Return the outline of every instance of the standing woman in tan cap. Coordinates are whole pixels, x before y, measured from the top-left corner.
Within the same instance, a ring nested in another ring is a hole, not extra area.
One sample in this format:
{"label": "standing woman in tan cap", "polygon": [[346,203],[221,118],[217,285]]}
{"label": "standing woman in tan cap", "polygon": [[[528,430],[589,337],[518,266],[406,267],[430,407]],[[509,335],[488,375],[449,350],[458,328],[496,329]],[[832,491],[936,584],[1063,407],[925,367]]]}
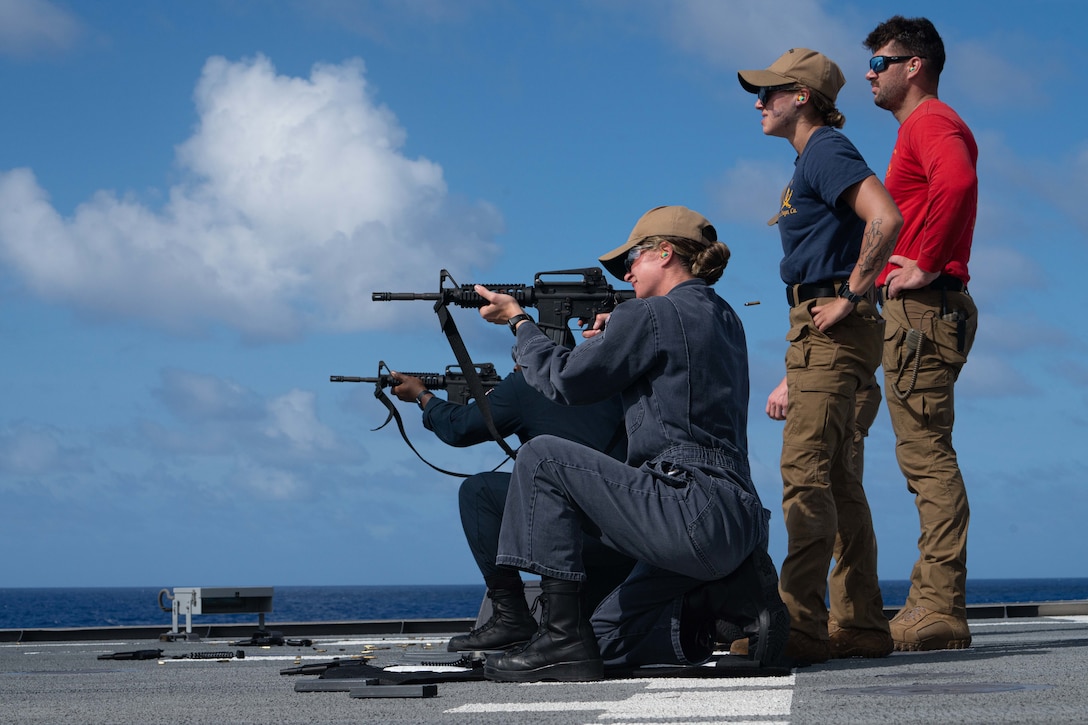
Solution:
{"label": "standing woman in tan cap", "polygon": [[[750,477],[747,446],[748,364],[744,329],[733,308],[712,289],[728,262],[729,252],[705,217],[680,205],[652,209],[639,220],[626,243],[599,258],[610,273],[632,284],[637,298],[618,305],[603,329],[572,350],[554,344],[510,296],[475,287],[490,304],[479,311],[488,322],[510,325],[517,339],[516,359],[529,383],[551,399],[567,404],[584,404],[621,394],[628,437],[628,459],[622,463],[587,447],[552,436],[539,436],[524,444],[517,456],[504,512],[497,562],[539,574],[544,606],[540,627],[525,647],[488,658],[484,674],[491,679],[511,681],[600,679],[605,667],[625,669],[645,664],[700,664],[712,656],[717,619],[750,629],[758,644],[751,656],[757,666],[778,661],[788,633],[788,615],[777,591],[777,574],[767,552],[769,512],[763,507]],[[585,575],[582,551],[583,532],[595,532],[604,544],[638,561],[629,577],[601,603],[591,617],[580,608],[579,590]]]}
{"label": "standing woman in tan cap", "polygon": [[[895,203],[850,141],[839,130],[846,120],[834,103],[845,80],[837,64],[818,52],[797,47],[786,52],[766,70],[743,70],[737,74],[744,89],[755,95],[764,135],[785,138],[797,153],[794,173],[781,197],[779,210],[769,223],[778,225],[784,253],[779,269],[790,308],[785,380],[768,398],[767,415],[785,422],[781,460],[783,507],[789,547],[781,569],[780,589],[792,619],[786,655],[801,663],[823,662],[832,656],[885,657],[893,649],[878,582],[876,537],[860,475],[852,460],[856,391],[871,381],[882,356],[882,325],[870,293],[877,275],[886,263],[903,222]],[[828,573],[833,554],[837,560],[831,596],[831,623],[825,603]]]}

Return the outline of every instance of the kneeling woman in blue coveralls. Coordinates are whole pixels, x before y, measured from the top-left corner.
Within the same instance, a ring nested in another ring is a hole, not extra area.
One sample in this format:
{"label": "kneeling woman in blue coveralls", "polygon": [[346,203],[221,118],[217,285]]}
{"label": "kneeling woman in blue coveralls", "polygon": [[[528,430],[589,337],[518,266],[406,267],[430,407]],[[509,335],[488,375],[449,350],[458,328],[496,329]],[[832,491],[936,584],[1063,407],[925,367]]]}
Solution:
{"label": "kneeling woman in blue coveralls", "polygon": [[[758,649],[760,658],[777,657],[788,631],[788,617],[777,592],[777,576],[766,554],[769,513],[762,505],[749,475],[746,431],[749,385],[745,334],[735,311],[712,288],[728,262],[729,252],[707,220],[689,208],[657,207],[641,217],[626,243],[599,258],[611,273],[631,283],[638,298],[618,305],[603,329],[584,333],[589,339],[572,350],[557,345],[541,332],[512,297],[475,287],[489,303],[480,313],[489,322],[511,325],[517,338],[516,358],[528,382],[548,397],[566,404],[587,404],[621,394],[629,443],[627,463],[554,436],[538,436],[521,448],[515,464],[500,537],[497,562],[540,574],[544,608],[540,628],[527,645],[489,658],[484,672],[490,679],[511,681],[600,679],[605,667],[626,668],[646,664],[698,664],[711,657],[716,619],[759,621],[751,635],[764,641]],[[601,603],[590,619],[579,607],[579,588],[586,575],[581,550],[584,530],[598,535],[604,543],[638,561],[630,576]]]}

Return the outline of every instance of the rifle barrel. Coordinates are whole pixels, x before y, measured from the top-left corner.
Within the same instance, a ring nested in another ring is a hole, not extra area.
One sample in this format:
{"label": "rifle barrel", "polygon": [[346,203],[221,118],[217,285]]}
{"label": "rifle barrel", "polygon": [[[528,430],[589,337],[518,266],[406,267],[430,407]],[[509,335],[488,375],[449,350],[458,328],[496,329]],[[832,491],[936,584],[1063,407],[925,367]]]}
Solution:
{"label": "rifle barrel", "polygon": [[[419,378],[428,389],[445,390],[451,382],[449,373],[429,372],[400,372],[400,375]],[[366,377],[330,375],[330,382],[359,383],[375,383],[385,387],[393,385],[388,375],[383,374],[378,377]],[[502,378],[495,372],[492,363],[483,363],[478,366],[478,374],[482,376],[485,386],[489,381],[494,380],[496,384]]]}
{"label": "rifle barrel", "polygon": [[[439,293],[372,292],[372,300],[377,302],[422,300],[435,301],[441,300],[446,303],[465,308],[478,308],[488,305],[487,301],[477,293],[471,285],[465,285],[459,288],[447,288]],[[484,284],[490,290],[512,295],[521,305],[529,307],[536,306],[536,292],[534,288],[523,285],[510,285]]]}
{"label": "rifle barrel", "polygon": [[388,292],[372,292],[372,301],[384,302],[385,301],[400,301],[423,300],[428,300],[435,301],[443,298],[441,293],[410,293]]}

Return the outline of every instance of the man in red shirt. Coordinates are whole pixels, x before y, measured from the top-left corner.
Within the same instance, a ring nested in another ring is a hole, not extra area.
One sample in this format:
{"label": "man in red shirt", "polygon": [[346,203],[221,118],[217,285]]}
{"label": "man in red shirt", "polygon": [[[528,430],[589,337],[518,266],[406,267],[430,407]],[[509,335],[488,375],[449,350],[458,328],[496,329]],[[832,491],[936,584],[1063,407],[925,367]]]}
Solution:
{"label": "man in red shirt", "polygon": [[954,385],[973,342],[977,326],[977,309],[967,291],[969,259],[977,205],[977,147],[970,129],[951,108],[938,99],[938,81],[946,59],[943,42],[929,19],[895,16],[875,27],[863,43],[872,53],[868,78],[876,105],[891,112],[901,125],[884,183],[905,219],[889,264],[878,278],[886,324],[884,354],[885,394],[896,438],[897,460],[916,502],[920,518],[919,558],[913,569],[908,600],[890,623],[896,650],[966,649],[972,640],[966,619],[966,544],[970,509],[952,438],[954,415]]}

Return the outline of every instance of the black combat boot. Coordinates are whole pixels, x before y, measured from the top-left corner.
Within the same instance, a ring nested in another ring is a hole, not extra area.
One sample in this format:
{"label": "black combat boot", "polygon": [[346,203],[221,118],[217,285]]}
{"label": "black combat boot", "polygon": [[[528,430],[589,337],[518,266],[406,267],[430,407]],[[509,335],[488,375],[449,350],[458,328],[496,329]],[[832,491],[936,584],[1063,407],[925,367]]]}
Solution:
{"label": "black combat boot", "polygon": [[[789,634],[790,620],[788,610],[780,598],[777,571],[766,550],[759,547],[731,574],[721,579],[709,582],[686,595],[684,612],[693,619],[708,618],[715,620],[713,629],[722,634],[729,633],[730,641],[740,640],[738,628],[746,635],[748,648],[746,658],[758,667],[773,666],[784,666],[783,654]],[[724,667],[733,665],[736,661],[724,656],[717,664]],[[684,632],[682,623],[682,642]]]}
{"label": "black combat boot", "polygon": [[749,619],[743,628],[748,634],[748,657],[758,666],[784,666],[789,663],[784,654],[790,630],[790,614],[780,597],[778,574],[774,564],[766,550],[759,546],[726,580],[730,584],[729,591],[723,604],[724,618],[735,621]]}
{"label": "black combat boot", "polygon": [[485,676],[490,680],[514,682],[528,682],[545,680],[568,681],[589,681],[603,679],[603,664],[597,642],[588,618],[583,616],[579,582],[541,577],[541,597],[542,609],[540,626],[528,644],[504,653],[489,656],[485,665]]}
{"label": "black combat boot", "polygon": [[501,650],[527,643],[536,631],[538,626],[526,602],[523,586],[519,578],[516,585],[511,584],[501,587],[489,587],[487,595],[492,605],[492,615],[484,624],[468,633],[452,637],[447,646],[447,651]]}

